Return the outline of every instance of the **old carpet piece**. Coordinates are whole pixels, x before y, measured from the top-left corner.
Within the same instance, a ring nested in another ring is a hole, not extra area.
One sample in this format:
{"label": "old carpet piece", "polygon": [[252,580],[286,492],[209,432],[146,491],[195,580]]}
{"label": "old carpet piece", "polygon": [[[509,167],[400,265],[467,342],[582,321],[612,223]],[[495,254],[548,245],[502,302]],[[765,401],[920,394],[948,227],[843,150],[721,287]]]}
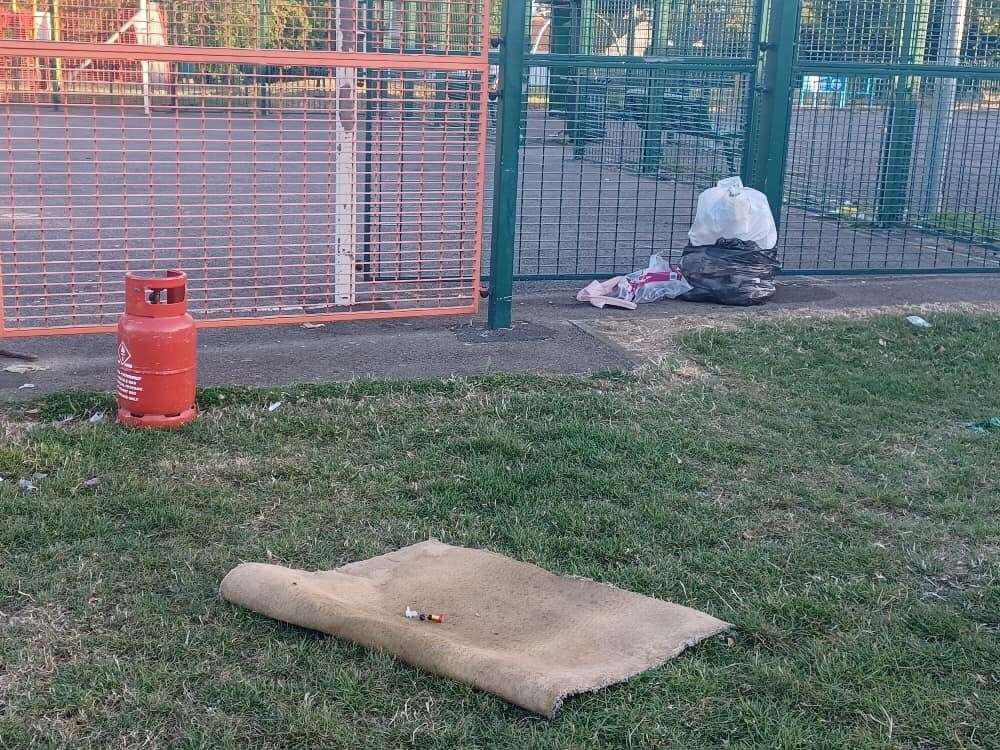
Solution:
{"label": "old carpet piece", "polygon": [[[433,540],[331,571],[307,572],[262,564],[242,564],[227,575],[220,586],[223,599],[275,619],[326,633],[376,649],[383,649],[409,664],[495,694],[534,713],[553,718],[567,696],[603,688],[665,663],[688,647],[731,627],[726,623],[698,611],[584,579],[557,576],[532,565],[484,551],[450,546]],[[426,613],[442,613],[447,617],[443,625],[404,618],[407,607]]]}

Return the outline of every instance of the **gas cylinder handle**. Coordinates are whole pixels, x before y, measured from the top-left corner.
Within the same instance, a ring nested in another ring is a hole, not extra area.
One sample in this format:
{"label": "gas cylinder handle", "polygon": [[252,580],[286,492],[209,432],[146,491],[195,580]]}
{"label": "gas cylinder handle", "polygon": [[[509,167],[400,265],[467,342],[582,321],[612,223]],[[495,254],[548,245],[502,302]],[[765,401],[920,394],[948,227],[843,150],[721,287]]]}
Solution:
{"label": "gas cylinder handle", "polygon": [[133,272],[127,273],[127,278],[146,283],[151,288],[163,290],[184,287],[187,282],[187,276],[185,272],[178,270],[167,270],[164,276],[149,276]]}
{"label": "gas cylinder handle", "polygon": [[[165,317],[187,314],[187,274],[178,270],[169,270],[166,275],[156,277],[132,272],[126,273],[126,310],[130,314],[148,317]],[[166,302],[161,302],[159,296],[162,292],[166,292]]]}

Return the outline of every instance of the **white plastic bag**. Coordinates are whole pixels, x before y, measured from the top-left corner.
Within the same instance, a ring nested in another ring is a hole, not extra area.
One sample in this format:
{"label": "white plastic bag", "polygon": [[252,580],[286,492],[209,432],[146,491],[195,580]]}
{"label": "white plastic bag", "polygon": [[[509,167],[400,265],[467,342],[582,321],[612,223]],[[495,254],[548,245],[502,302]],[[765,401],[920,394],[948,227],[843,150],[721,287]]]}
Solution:
{"label": "white plastic bag", "polygon": [[596,281],[592,283],[578,293],[577,300],[602,309],[609,306],[635,310],[638,304],[654,303],[667,299],[675,299],[693,290],[678,266],[670,264],[670,259],[658,254],[651,257],[648,268],[625,276],[619,276],[604,282]]}
{"label": "white plastic bag", "polygon": [[744,186],[740,178],[735,177],[719,181],[715,188],[704,191],[699,198],[695,222],[689,234],[690,244],[695,247],[711,246],[722,240],[736,240],[756,243],[762,250],[771,250],[776,247],[778,238],[775,222],[766,196],[758,191]]}
{"label": "white plastic bag", "polygon": [[692,290],[692,286],[687,282],[679,268],[670,264],[669,259],[658,254],[652,256],[647,269],[630,274],[622,278],[616,290],[617,297],[639,304],[655,303],[667,299],[674,299]]}

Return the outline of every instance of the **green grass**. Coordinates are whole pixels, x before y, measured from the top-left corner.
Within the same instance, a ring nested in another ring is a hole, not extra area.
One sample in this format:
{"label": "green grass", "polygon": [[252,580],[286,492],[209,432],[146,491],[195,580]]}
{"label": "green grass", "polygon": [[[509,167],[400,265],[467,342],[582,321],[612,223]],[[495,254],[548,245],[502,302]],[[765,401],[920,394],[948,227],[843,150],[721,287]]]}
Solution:
{"label": "green grass", "polygon": [[[907,225],[917,229],[929,229],[960,241],[993,243],[1000,240],[1000,223],[981,213],[973,212],[953,212],[943,211],[925,215],[915,214],[908,215]],[[832,209],[821,200],[806,195],[799,197],[791,203],[800,208],[817,211],[824,215],[835,217],[850,227],[860,229],[872,229],[881,226],[875,220],[877,212],[874,205],[863,202],[846,201]]]}
{"label": "green grass", "polygon": [[919,217],[914,218],[917,224],[939,230],[947,234],[993,241],[1000,239],[1000,225],[988,217],[976,212],[950,212],[942,211],[923,218]]}
{"label": "green grass", "polygon": [[[63,396],[8,410],[7,437],[0,450],[0,612],[0,747],[421,748],[994,748],[1000,746],[1000,524],[1000,436],[975,434],[962,425],[1000,412],[1000,320],[941,314],[930,331],[916,331],[895,317],[862,322],[756,324],[731,332],[705,332],[682,340],[687,354],[721,377],[680,386],[656,372],[579,379],[494,377],[482,380],[311,387],[288,391],[214,390],[203,395],[207,413],[197,425],[175,434],[128,433],[112,425],[22,428],[21,423],[108,408],[103,396]],[[589,577],[705,610],[739,628],[625,684],[570,700],[557,721],[545,722],[492,697],[400,665],[387,656],[264,619],[221,602],[216,589],[223,574],[244,559],[310,568],[332,567],[431,537],[491,549],[564,573]],[[49,474],[35,494],[18,492],[15,479],[38,472]],[[280,398],[286,404],[272,415],[265,405]]]}

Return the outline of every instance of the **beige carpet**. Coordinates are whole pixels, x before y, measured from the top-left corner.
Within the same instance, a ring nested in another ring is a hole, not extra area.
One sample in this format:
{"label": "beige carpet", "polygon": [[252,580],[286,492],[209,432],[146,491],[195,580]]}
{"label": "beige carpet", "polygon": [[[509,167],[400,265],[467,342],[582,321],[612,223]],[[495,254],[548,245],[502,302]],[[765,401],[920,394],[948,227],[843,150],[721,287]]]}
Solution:
{"label": "beige carpet", "polygon": [[[729,628],[728,624],[697,611],[588,580],[556,576],[537,567],[487,552],[430,541],[331,571],[311,573],[263,564],[242,564],[223,579],[221,593],[226,600],[272,618],[387,651],[407,663],[492,693],[541,716],[553,717],[567,696],[603,688],[665,663],[686,648]],[[447,616],[443,625],[404,618],[406,608]]]}

